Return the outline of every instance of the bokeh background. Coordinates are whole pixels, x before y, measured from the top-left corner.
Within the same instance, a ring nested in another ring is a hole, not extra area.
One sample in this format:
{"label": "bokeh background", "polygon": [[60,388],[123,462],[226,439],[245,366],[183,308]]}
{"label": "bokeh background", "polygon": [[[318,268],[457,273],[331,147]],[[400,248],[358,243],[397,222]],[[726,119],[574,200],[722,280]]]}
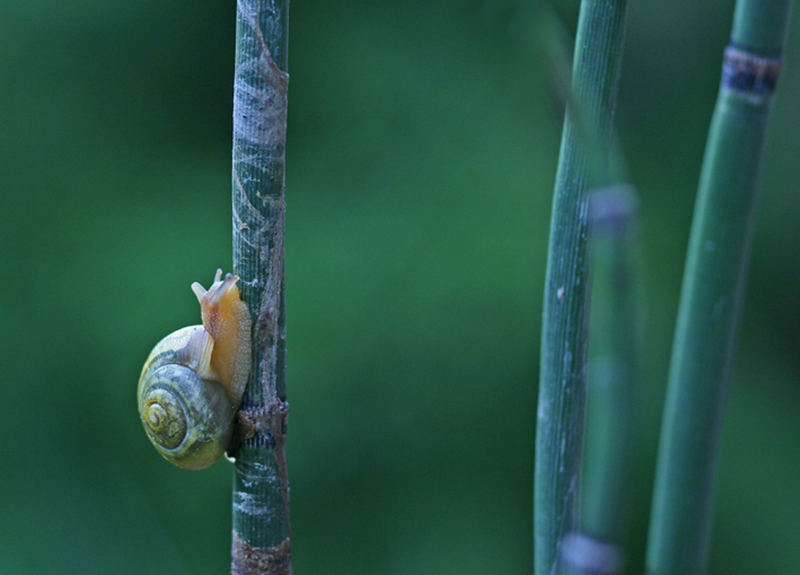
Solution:
{"label": "bokeh background", "polygon": [[[517,0],[392,2],[296,0],[291,9],[287,220],[288,392],[292,408],[288,442],[296,574],[523,574],[532,571],[531,486],[541,301],[550,205],[562,113],[536,36],[541,28]],[[234,5],[232,1],[11,0],[0,3],[0,226],[3,395],[0,417],[0,573],[224,573],[228,569],[232,467],[224,461],[201,473],[179,471],[156,456],[140,428],[134,398],[139,369],[151,346],[166,333],[200,319],[190,281],[209,282],[217,265],[230,269],[230,159]],[[800,254],[800,110],[800,20],[795,19],[771,123],[746,307],[730,389],[715,509],[710,573],[797,573],[800,565]],[[693,198],[733,8],[733,0],[631,0],[617,123],[633,182],[641,195],[639,306],[641,352],[631,573],[641,573],[657,434]],[[578,0],[552,1],[551,7],[567,31],[575,30]]]}

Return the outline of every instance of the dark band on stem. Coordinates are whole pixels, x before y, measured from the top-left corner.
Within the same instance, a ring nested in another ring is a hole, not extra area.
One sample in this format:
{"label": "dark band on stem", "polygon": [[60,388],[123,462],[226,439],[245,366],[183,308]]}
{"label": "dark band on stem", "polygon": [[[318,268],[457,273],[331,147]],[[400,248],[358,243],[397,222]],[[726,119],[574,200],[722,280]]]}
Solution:
{"label": "dark band on stem", "polygon": [[745,49],[734,45],[730,45],[725,49],[723,62],[721,83],[724,88],[756,96],[768,96],[774,91],[781,68],[782,63],[780,59],[767,58],[756,56]]}
{"label": "dark band on stem", "polygon": [[239,410],[236,414],[234,425],[234,434],[227,451],[229,457],[235,458],[239,449],[244,442],[251,446],[259,446],[274,449],[279,443],[282,447],[285,440],[289,407],[287,402],[276,400],[267,407],[263,409],[247,408]]}

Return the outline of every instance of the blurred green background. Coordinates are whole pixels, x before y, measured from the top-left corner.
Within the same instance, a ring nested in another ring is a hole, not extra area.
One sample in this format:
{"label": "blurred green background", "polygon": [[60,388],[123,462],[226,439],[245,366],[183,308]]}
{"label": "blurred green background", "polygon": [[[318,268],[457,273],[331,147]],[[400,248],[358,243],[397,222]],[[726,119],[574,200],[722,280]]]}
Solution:
{"label": "blurred green background", "polygon": [[[550,204],[560,132],[560,109],[534,36],[538,27],[516,1],[297,2],[291,8],[287,218],[288,394],[292,405],[288,450],[291,481],[294,571],[299,574],[440,574],[531,573],[532,464],[541,300]],[[210,282],[216,266],[230,269],[230,161],[234,2],[8,0],[0,4],[0,219],[3,398],[0,416],[0,573],[223,573],[228,569],[232,467],[224,460],[201,474],[173,469],[150,448],[136,414],[135,390],[141,364],[154,343],[173,329],[200,321],[190,281]],[[800,564],[800,256],[798,173],[800,145],[800,23],[796,18],[772,118],[747,301],[729,397],[710,557],[711,573],[796,573]],[[734,1],[631,1],[617,121],[619,137],[641,197],[641,362],[632,572],[640,574],[661,405],[695,187]],[[574,30],[578,0],[551,4],[567,30]]]}

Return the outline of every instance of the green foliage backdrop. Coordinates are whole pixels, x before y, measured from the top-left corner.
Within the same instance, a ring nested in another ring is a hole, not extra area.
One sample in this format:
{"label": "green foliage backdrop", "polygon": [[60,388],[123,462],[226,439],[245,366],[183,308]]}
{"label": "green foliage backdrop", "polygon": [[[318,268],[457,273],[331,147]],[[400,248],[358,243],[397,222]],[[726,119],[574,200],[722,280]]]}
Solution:
{"label": "green foliage backdrop", "polygon": [[[531,568],[531,489],[539,324],[549,209],[560,131],[560,106],[550,95],[547,69],[530,49],[534,27],[515,1],[371,2],[294,1],[291,16],[289,135],[287,165],[287,276],[289,444],[295,572],[335,574],[529,573]],[[0,225],[3,400],[0,409],[0,573],[223,573],[228,565],[232,467],[224,461],[199,474],[175,470],[154,453],[140,428],[134,399],[138,371],[151,346],[167,332],[200,320],[190,281],[209,282],[217,265],[230,269],[230,158],[234,9],[231,2],[128,2],[34,0],[3,2],[0,11]],[[796,538],[800,514],[800,267],[798,231],[800,158],[800,27],[795,20],[772,119],[747,302],[729,399],[710,564],[711,573],[789,573],[800,563]],[[641,379],[639,387],[634,568],[640,567],[666,371],[695,188],[734,2],[631,2],[618,115],[619,137],[641,197]],[[578,1],[562,0],[554,8],[572,30]]]}

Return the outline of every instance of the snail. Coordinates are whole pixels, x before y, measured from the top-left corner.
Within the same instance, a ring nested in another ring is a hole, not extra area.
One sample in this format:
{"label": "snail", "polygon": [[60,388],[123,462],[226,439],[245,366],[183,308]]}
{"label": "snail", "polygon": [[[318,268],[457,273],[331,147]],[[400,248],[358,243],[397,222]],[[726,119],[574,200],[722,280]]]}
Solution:
{"label": "snail", "polygon": [[222,280],[222,270],[218,270],[208,291],[195,281],[191,287],[201,306],[202,325],[185,327],[169,334],[153,348],[143,367],[138,386],[138,410],[146,433],[158,452],[171,463],[186,469],[202,469],[214,463],[225,451],[231,440],[234,417],[239,407],[249,374],[251,356],[251,320],[247,307],[240,297],[236,283],[240,277],[228,274]]}

